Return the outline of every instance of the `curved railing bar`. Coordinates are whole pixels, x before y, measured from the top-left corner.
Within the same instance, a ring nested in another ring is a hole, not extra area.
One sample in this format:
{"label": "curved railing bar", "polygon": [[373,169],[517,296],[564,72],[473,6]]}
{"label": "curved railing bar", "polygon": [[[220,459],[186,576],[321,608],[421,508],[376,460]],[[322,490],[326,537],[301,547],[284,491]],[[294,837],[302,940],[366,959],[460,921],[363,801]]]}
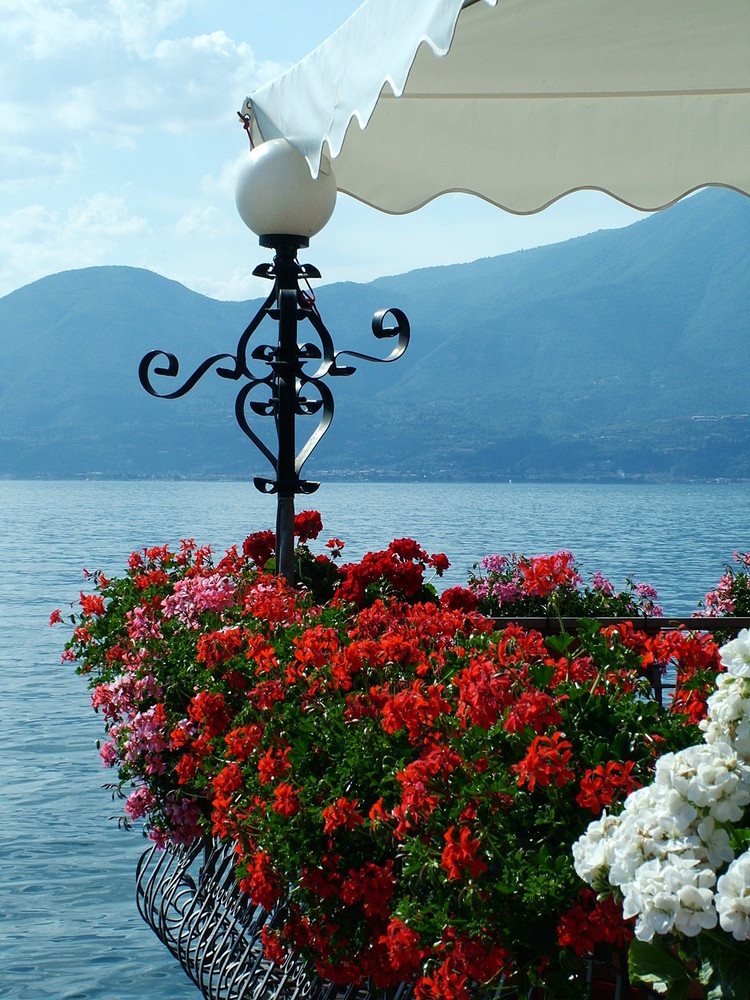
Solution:
{"label": "curved railing bar", "polygon": [[[225,353],[214,355],[203,362],[179,389],[169,393],[161,393],[152,386],[149,370],[153,362],[160,357],[167,358],[167,367],[154,367],[153,374],[170,378],[176,378],[179,373],[179,361],[175,355],[161,350],[155,350],[146,354],[140,362],[138,371],[140,384],[150,395],[164,399],[173,399],[181,397],[191,390],[203,376],[214,365],[223,360],[237,361],[235,356]],[[226,378],[236,379],[240,377],[240,372],[236,369],[217,369],[217,373]]]}
{"label": "curved railing bar", "polygon": [[[256,434],[250,426],[245,415],[245,408],[250,393],[260,385],[265,384],[271,394],[274,390],[272,376],[269,376],[265,379],[252,381],[245,385],[238,393],[235,403],[235,418],[240,428],[243,432],[269,461],[275,472],[277,471],[277,458],[261,438]],[[253,400],[248,401],[253,411],[262,415],[274,415],[275,408],[273,397],[267,403],[257,404]],[[262,406],[262,410],[257,408]]]}
{"label": "curved railing bar", "polygon": [[314,380],[326,377],[335,365],[335,350],[333,340],[331,335],[316,309],[309,307],[303,310],[304,316],[318,335],[320,342],[320,348],[313,344],[303,344],[299,351],[305,351],[304,360],[320,360],[320,365],[315,372],[308,373],[308,377]]}
{"label": "curved railing bar", "polygon": [[[231,844],[196,842],[186,847],[150,848],[139,860],[136,875],[136,902],[140,914],[174,956],[207,1000],[411,1000],[414,991],[408,983],[386,993],[366,982],[344,988],[321,980],[311,973],[299,956],[288,955],[282,966],[277,966],[263,955],[262,929],[276,927],[284,918],[283,906],[270,914],[253,904],[240,888],[235,875],[235,856]],[[631,621],[635,627],[650,632],[673,629],[738,631],[750,625],[750,617],[647,618],[611,619],[612,623]],[[547,618],[514,619],[525,626],[540,629],[545,620],[552,631],[555,625]],[[503,988],[503,981],[488,994],[478,994],[478,1000],[498,1000]],[[563,619],[566,629],[578,619]],[[616,972],[617,991],[622,981]],[[502,627],[503,621],[495,619],[496,627]],[[600,624],[610,623],[610,619],[600,619]],[[194,869],[202,856],[198,872]]]}
{"label": "curved railing bar", "polygon": [[[206,1000],[412,1000],[414,987],[406,982],[387,990],[368,981],[343,987],[320,979],[306,965],[300,956],[289,953],[280,967],[264,956],[261,936],[264,928],[273,929],[284,919],[284,907],[269,913],[254,905],[239,888],[234,871],[235,856],[231,845],[218,842],[207,848],[205,843],[199,841],[188,847],[150,848],[139,861],[136,880],[137,905],[141,915],[179,963]],[[498,985],[477,993],[477,1000],[499,1000],[505,984],[502,979]],[[195,878],[190,872],[202,854],[203,862]],[[616,971],[616,991],[619,996],[621,977]]]}
{"label": "curved railing bar", "polygon": [[[402,310],[393,307],[388,309],[378,311],[374,314],[372,322],[372,330],[375,337],[379,339],[398,337],[398,341],[388,356],[384,358],[380,358],[354,351],[345,351],[336,352],[333,365],[330,370],[329,375],[351,375],[356,369],[350,366],[338,367],[338,358],[345,356],[352,357],[369,362],[382,363],[390,363],[399,359],[407,349],[410,339],[410,324]],[[396,328],[384,328],[384,320],[390,313],[396,321]]]}
{"label": "curved railing bar", "polygon": [[[274,287],[239,338],[236,354],[223,353],[212,356],[199,365],[180,387],[170,392],[162,392],[154,385],[153,376],[174,379],[179,376],[180,366],[176,355],[162,350],[149,351],[141,360],[138,371],[140,383],[149,394],[158,398],[173,399],[186,395],[214,365],[219,376],[236,381],[243,377],[249,381],[238,392],[235,402],[235,418],[241,430],[269,462],[276,479],[255,478],[255,485],[263,492],[276,492],[283,487],[297,493],[312,493],[318,485],[299,479],[302,468],[329,428],[334,414],[333,394],[321,380],[328,376],[348,376],[355,372],[355,366],[340,364],[340,358],[348,357],[367,362],[390,363],[400,358],[408,347],[410,335],[409,322],[403,311],[394,307],[377,311],[372,320],[372,332],[377,339],[398,338],[389,356],[382,358],[356,351],[335,351],[333,339],[312,301],[301,293],[299,286],[279,288],[275,266],[266,264],[256,268],[253,274],[274,280]],[[300,416],[320,415],[316,427],[296,454],[294,461],[294,482],[280,484],[278,458],[249,424],[247,406],[257,415],[274,417],[278,428],[279,412],[278,387],[280,378],[293,379],[295,386],[295,413]],[[262,343],[251,349],[251,339],[266,316],[281,322],[282,309],[286,310],[287,322],[310,321],[321,343],[297,343],[293,358],[281,357],[280,347]],[[300,265],[295,262],[297,278],[319,277],[319,271],[310,265]],[[268,402],[249,401],[250,394],[261,385],[269,387]],[[306,385],[313,385],[321,396],[320,400],[309,400],[300,394]],[[262,377],[251,370],[251,361],[257,361],[267,366],[269,373]],[[312,362],[318,362],[315,371],[308,371],[305,367]],[[395,326],[386,326],[387,316],[395,320]]]}
{"label": "curved railing bar", "polygon": [[[234,854],[230,845],[215,843],[209,848],[200,841],[188,847],[167,847],[163,852],[154,846],[143,855],[137,868],[136,891],[139,912],[174,956],[207,1000],[386,1000],[386,991],[372,987],[369,983],[340,986],[318,979],[299,956],[290,953],[280,967],[264,956],[261,936],[263,929],[276,926],[283,916],[283,908],[269,913],[253,905],[239,887],[235,875]],[[410,1000],[413,988],[404,984],[387,993],[387,1000]],[[190,872],[202,855],[203,861],[195,878]]]}
{"label": "curved railing bar", "polygon": [[[303,466],[329,428],[334,414],[334,401],[332,392],[327,385],[318,379],[312,378],[301,379],[300,389],[306,384],[313,385],[322,397],[320,401],[311,401],[311,405],[316,404],[314,410],[309,409],[304,411],[306,413],[317,412],[322,408],[322,412],[317,426],[297,455],[295,461],[295,474],[299,475]],[[298,388],[298,401],[300,399]],[[302,412],[298,407],[298,412]]]}
{"label": "curved railing bar", "polygon": [[270,315],[276,296],[276,289],[275,285],[265,301],[241,335],[238,343],[237,352],[237,363],[242,372],[245,377],[253,377],[250,373],[247,363],[247,349],[252,336],[266,315]]}

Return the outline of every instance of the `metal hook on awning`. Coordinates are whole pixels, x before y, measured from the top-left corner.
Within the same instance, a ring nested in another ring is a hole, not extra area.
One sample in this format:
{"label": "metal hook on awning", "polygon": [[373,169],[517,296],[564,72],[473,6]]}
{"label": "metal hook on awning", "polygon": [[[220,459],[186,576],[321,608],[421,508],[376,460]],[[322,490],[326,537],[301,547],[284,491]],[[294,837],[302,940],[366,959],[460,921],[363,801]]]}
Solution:
{"label": "metal hook on awning", "polygon": [[247,134],[251,149],[256,145],[253,138],[253,127],[256,122],[252,103],[249,97],[246,97],[240,110],[237,114]]}

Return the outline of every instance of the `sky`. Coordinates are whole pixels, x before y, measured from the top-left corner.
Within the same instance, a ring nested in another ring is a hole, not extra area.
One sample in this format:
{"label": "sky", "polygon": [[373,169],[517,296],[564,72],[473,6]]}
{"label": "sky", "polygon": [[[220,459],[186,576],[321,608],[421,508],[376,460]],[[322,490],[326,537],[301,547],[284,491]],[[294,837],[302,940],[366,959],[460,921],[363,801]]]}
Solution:
{"label": "sky", "polygon": [[[269,257],[239,218],[234,203],[235,174],[250,149],[237,114],[245,95],[291,66],[335,30],[360,5],[358,0],[0,0],[0,297],[51,273],[97,265],[126,265],[147,268],[216,299],[242,300],[266,294],[266,286],[250,275],[255,265]],[[312,241],[305,258],[320,269],[324,282],[365,281],[426,266],[456,263],[562,241],[594,230],[627,225],[643,216],[603,194],[581,193],[568,196],[536,216],[516,217],[469,195],[447,195],[408,215],[394,218],[340,194],[332,220]]]}

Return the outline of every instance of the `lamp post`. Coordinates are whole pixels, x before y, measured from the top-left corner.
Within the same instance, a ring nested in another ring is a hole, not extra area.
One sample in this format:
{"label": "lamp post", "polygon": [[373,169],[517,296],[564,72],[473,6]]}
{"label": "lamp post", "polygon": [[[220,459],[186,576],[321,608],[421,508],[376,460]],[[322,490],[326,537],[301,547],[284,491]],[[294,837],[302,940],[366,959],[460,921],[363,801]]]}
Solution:
{"label": "lamp post", "polygon": [[[388,357],[380,358],[352,351],[335,351],[333,341],[318,312],[313,298],[299,286],[321,276],[316,267],[298,262],[298,251],[309,246],[309,239],[323,228],[335,208],[336,182],[329,163],[324,159],[318,176],[314,179],[304,158],[285,139],[274,139],[254,147],[239,175],[236,192],[237,209],[244,222],[259,238],[260,246],[274,250],[273,263],[258,265],[252,274],[273,280],[273,289],[239,339],[236,354],[219,353],[205,360],[177,390],[159,391],[151,377],[178,378],[180,365],[175,355],[159,349],[144,355],[139,367],[139,379],[144,389],[153,396],[170,399],[185,395],[209,369],[215,366],[219,377],[244,382],[237,395],[234,411],[238,425],[271,464],[274,478],[254,477],[255,486],[262,492],[277,495],[276,540],[276,573],[293,584],[295,495],[313,493],[320,485],[300,478],[303,465],[330,426],[334,410],[333,395],[324,378],[353,375],[355,367],[338,363],[342,356],[373,362],[397,361],[409,345],[409,322],[402,311],[393,307],[376,313],[371,324],[374,336],[380,339],[395,338],[396,342]],[[248,408],[256,415],[274,417],[277,449],[273,452],[253,430],[248,419]],[[252,338],[266,316],[277,322],[276,342],[256,345]],[[297,447],[297,417],[317,416],[317,424],[298,451]],[[317,336],[319,343],[299,343],[298,325],[309,321]],[[265,393],[264,398],[249,398],[259,390]]]}

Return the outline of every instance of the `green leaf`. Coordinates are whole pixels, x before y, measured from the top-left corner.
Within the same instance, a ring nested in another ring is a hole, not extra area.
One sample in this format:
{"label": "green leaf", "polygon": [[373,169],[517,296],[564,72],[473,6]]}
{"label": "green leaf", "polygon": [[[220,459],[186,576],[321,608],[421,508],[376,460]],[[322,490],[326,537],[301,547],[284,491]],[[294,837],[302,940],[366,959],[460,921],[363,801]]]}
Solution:
{"label": "green leaf", "polygon": [[667,995],[670,1000],[686,1000],[688,988],[692,978],[682,961],[663,944],[634,939],[630,945],[628,965],[631,980],[638,981],[651,985],[656,992]]}
{"label": "green leaf", "polygon": [[558,635],[550,635],[546,637],[545,642],[549,650],[564,656],[568,651],[576,639],[566,632],[562,632]]}
{"label": "green leaf", "polygon": [[531,664],[529,668],[529,672],[532,680],[537,688],[543,688],[548,686],[554,675],[556,669],[554,665],[538,664]]}
{"label": "green leaf", "polygon": [[712,974],[703,980],[714,988],[707,995],[707,1000],[746,1000],[750,994],[750,962],[746,942],[736,942],[731,936],[720,931],[709,931],[702,934],[699,940],[704,965],[710,968]]}

